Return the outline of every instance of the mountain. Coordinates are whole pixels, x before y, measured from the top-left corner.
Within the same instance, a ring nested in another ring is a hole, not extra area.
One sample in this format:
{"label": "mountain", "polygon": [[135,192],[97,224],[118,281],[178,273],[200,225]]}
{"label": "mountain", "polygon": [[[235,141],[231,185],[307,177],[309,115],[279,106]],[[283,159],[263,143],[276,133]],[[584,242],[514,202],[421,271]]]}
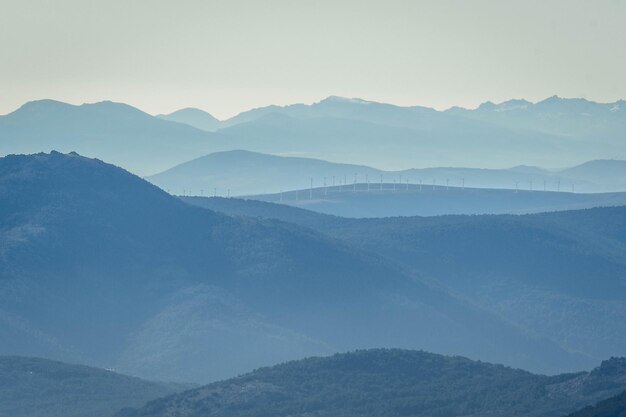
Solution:
{"label": "mountain", "polygon": [[576,412],[569,414],[569,417],[622,417],[626,416],[626,390],[620,394],[600,402],[593,406],[588,406]]}
{"label": "mountain", "polygon": [[184,108],[169,114],[156,115],[158,118],[170,121],[186,124],[199,129],[211,132],[217,130],[220,124],[220,121],[208,113],[202,110],[194,108]]}
{"label": "mountain", "polygon": [[190,388],[190,384],[184,385],[151,382],[123,375],[112,371],[36,358],[12,356],[0,356],[0,417],[109,417],[121,409],[127,407],[138,407],[151,400]]}
{"label": "mountain", "polygon": [[43,152],[58,150],[66,152],[74,151],[90,156],[110,161],[140,174],[150,174],[161,171],[174,165],[215,150],[221,140],[219,135],[202,131],[183,124],[163,120],[152,116],[126,104],[109,102],[102,102],[77,106],[51,100],[42,100],[27,103],[12,113],[0,117],[0,155]]}
{"label": "mountain", "polygon": [[371,184],[359,183],[346,186],[322,187],[246,197],[255,200],[285,204],[331,215],[357,218],[403,216],[432,216],[452,214],[521,214],[626,205],[626,193],[607,193],[585,194],[578,193],[519,190],[468,188],[453,186],[426,184],[401,184],[395,183]]}
{"label": "mountain", "polygon": [[138,409],[127,409],[118,413],[117,417],[146,417],[255,416],[346,416],[450,416],[537,417],[560,416],[581,406],[613,395],[626,387],[626,359],[611,359],[592,371],[548,377],[492,364],[472,361],[462,357],[449,357],[418,351],[388,350],[366,350],[320,358],[311,358],[262,369],[231,379],[153,401]]}
{"label": "mountain", "polygon": [[592,362],[583,355],[565,352],[552,342],[522,330],[374,254],[357,250],[335,239],[303,227],[276,221],[236,218],[189,205],[128,172],[94,159],[56,153],[7,157],[0,159],[0,230],[0,334],[11,335],[10,343],[0,345],[0,353],[37,355],[95,365],[155,380],[206,382],[235,375],[246,370],[291,359],[365,347],[387,346],[410,347],[465,355],[548,372],[585,367]]}
{"label": "mountain", "polygon": [[626,351],[626,327],[623,318],[626,313],[626,286],[623,278],[626,274],[626,206],[526,215],[480,215],[354,219],[325,215],[283,205],[250,200],[194,197],[184,201],[232,215],[281,220],[307,227],[360,249],[387,258],[490,311],[522,329],[549,339],[570,353],[581,353],[598,361],[609,356],[623,356]]}

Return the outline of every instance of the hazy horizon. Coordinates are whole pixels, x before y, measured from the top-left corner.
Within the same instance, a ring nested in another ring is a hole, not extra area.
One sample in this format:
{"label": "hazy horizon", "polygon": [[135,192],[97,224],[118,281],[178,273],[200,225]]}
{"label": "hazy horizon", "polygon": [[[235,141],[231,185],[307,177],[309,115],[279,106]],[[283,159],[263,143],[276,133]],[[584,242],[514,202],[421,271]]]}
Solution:
{"label": "hazy horizon", "polygon": [[201,108],[222,120],[248,109],[273,104],[310,103],[333,94],[404,105],[421,105],[441,110],[457,105],[471,109],[486,101],[498,102],[521,97],[534,102],[553,95],[585,98],[600,102],[611,102],[626,97],[622,74],[626,73],[626,2],[619,0],[594,1],[506,2],[420,1],[318,2],[273,0],[263,3],[247,1],[213,2],[194,1],[156,5],[146,2],[82,2],[77,0],[22,2],[10,0],[5,3],[0,21],[0,51],[4,58],[0,70],[0,88],[3,92],[0,114],[6,114],[28,101],[47,98],[73,103],[109,100],[131,104],[151,114],[168,113],[184,107]]}

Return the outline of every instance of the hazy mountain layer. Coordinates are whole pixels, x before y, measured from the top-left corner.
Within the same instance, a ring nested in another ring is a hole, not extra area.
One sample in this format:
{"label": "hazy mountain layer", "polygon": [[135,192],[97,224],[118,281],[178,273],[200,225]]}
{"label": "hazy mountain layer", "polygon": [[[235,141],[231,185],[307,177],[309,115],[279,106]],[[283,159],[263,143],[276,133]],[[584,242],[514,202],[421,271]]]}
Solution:
{"label": "hazy mountain layer", "polygon": [[278,156],[240,150],[214,153],[189,161],[147,178],[151,182],[172,194],[183,195],[228,195],[235,196],[263,194],[306,189],[312,185],[316,188],[343,184],[349,189],[355,182],[362,183],[370,182],[373,190],[378,189],[381,181],[387,184],[387,189],[391,189],[394,181],[400,190],[408,180],[411,186],[422,184],[428,190],[433,184],[472,188],[488,188],[548,191],[600,192],[611,191],[626,191],[626,161],[590,161],[585,164],[563,170],[551,171],[534,167],[518,166],[510,169],[440,168],[411,169],[402,171],[384,171],[361,165],[343,164],[308,158]]}
{"label": "hazy mountain layer", "polygon": [[[554,168],[575,165],[591,159],[626,159],[626,146],[623,141],[625,115],[621,101],[612,106],[579,100],[550,99],[534,105],[538,113],[511,123],[499,120],[504,111],[492,111],[497,117],[474,117],[472,111],[453,111],[441,112],[423,107],[403,107],[380,103],[330,97],[312,105],[274,106],[251,110],[226,121],[218,123],[219,133],[210,133],[187,124],[213,131],[216,121],[208,114],[190,108],[166,117],[176,122],[152,116],[128,105],[106,102],[76,106],[49,100],[44,100],[27,103],[13,113],[0,117],[0,155],[56,150],[77,152],[113,162],[141,175],[150,175],[212,152],[240,149],[280,155],[302,156],[393,170],[433,166],[470,166],[499,169],[524,164]],[[613,186],[623,187],[623,181]]]}
{"label": "hazy mountain layer", "polygon": [[175,123],[152,116],[126,104],[106,102],[76,106],[51,100],[42,100],[27,103],[12,113],[0,117],[0,155],[43,152],[54,150],[65,152],[75,151],[88,156],[110,161],[136,173],[146,175],[156,173],[177,164],[218,149],[220,141],[219,135],[208,133],[181,123]]}
{"label": "hazy mountain layer", "polygon": [[622,359],[611,359],[592,371],[547,377],[488,363],[476,362],[460,357],[449,357],[422,352],[394,350],[371,350],[331,356],[326,358],[312,358],[261,369],[239,377],[198,388],[151,402],[139,409],[122,411],[118,417],[283,416],[360,416],[446,416],[537,417],[560,416],[582,406],[613,395],[626,387],[626,361]]}

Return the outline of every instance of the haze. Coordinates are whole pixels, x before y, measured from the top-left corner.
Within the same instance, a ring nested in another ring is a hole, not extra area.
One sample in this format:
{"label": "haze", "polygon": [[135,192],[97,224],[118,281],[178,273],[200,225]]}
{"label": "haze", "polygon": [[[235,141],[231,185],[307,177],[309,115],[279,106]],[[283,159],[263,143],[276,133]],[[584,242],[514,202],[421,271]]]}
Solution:
{"label": "haze", "polygon": [[607,102],[626,97],[626,24],[626,2],[622,1],[355,1],[223,1],[145,2],[61,0],[53,2],[4,0],[0,17],[0,114],[8,113],[30,99],[51,98],[78,104],[108,99],[128,103],[155,114],[190,106],[200,107],[223,119],[250,108],[268,104],[309,103],[332,94],[410,105],[419,104],[443,109],[454,105],[473,107],[486,100],[499,101],[518,97],[536,101],[555,94],[566,97],[581,97]]}

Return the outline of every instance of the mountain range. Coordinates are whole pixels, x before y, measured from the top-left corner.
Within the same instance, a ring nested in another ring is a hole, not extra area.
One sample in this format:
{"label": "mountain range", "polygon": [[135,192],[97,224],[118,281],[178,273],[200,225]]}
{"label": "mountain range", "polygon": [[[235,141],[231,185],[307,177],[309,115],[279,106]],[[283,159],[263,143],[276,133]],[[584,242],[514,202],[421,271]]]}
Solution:
{"label": "mountain range", "polygon": [[544,372],[580,369],[590,366],[595,359],[574,351],[567,351],[549,339],[509,323],[493,312],[479,307],[424,277],[383,257],[302,226],[272,220],[237,218],[187,204],[123,169],[74,154],[55,153],[6,157],[0,159],[0,230],[0,352],[77,361],[155,380],[206,382],[228,377],[261,366],[309,356],[366,347],[391,346],[422,349],[493,361]]}
{"label": "mountain range", "polygon": [[27,154],[57,150],[65,152],[74,151],[86,155],[110,161],[140,174],[152,174],[212,151],[219,146],[220,139],[217,135],[200,130],[184,124],[172,122],[155,117],[126,104],[110,102],[102,102],[77,106],[51,100],[42,100],[27,103],[12,113],[0,117],[0,155],[15,154]]}
{"label": "mountain range", "polygon": [[286,416],[352,417],[387,416],[399,417],[403,416],[558,417],[621,392],[626,388],[626,361],[615,358],[604,362],[590,372],[545,376],[482,362],[475,362],[462,357],[449,357],[417,351],[389,350],[356,351],[323,358],[311,358],[261,369],[241,376],[152,401],[141,408],[122,410],[116,417],[125,417]]}
{"label": "mountain range", "polygon": [[622,140],[625,123],[623,102],[604,104],[581,100],[551,98],[535,104],[503,111],[513,105],[504,103],[494,109],[489,106],[473,110],[438,111],[424,107],[404,107],[355,99],[330,97],[312,105],[271,106],[251,110],[219,123],[216,133],[197,128],[213,129],[209,115],[186,109],[177,114],[155,117],[126,104],[106,102],[76,106],[51,100],[29,102],[10,114],[0,117],[0,155],[58,150],[73,151],[112,162],[141,175],[150,175],[213,152],[240,149],[279,155],[309,157],[344,163],[373,166],[380,169],[395,170],[432,166],[470,166],[499,169],[522,164],[552,168],[575,165],[591,159],[626,159],[626,147]]}
{"label": "mountain range", "polygon": [[[245,112],[225,122],[219,132],[231,137],[231,143],[237,143],[237,148],[267,153],[318,158],[332,161],[375,166],[382,169],[393,170],[427,166],[474,166],[486,168],[499,168],[524,164],[548,167],[559,167],[578,164],[590,159],[626,158],[622,137],[626,126],[625,112],[621,102],[607,104],[553,97],[522,109],[512,110],[509,116],[519,115],[520,122],[516,124],[503,123],[496,118],[503,112],[494,110],[495,116],[482,118],[474,115],[483,111],[438,111],[424,107],[404,107],[356,99],[330,97],[312,105],[270,106]],[[554,129],[545,129],[536,123],[537,119],[554,120],[571,119],[580,125],[577,129],[558,130],[559,122],[553,123]]]}

